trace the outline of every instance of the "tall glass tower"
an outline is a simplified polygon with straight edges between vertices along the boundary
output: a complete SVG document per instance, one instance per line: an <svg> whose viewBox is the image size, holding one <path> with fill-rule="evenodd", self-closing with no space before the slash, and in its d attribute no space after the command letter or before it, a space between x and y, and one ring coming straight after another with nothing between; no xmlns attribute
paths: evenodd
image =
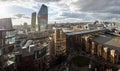
<svg viewBox="0 0 120 71"><path fill-rule="evenodd" d="M48 10L47 6L43 4L40 9L38 13L38 31L45 31L47 27L48 21Z"/></svg>

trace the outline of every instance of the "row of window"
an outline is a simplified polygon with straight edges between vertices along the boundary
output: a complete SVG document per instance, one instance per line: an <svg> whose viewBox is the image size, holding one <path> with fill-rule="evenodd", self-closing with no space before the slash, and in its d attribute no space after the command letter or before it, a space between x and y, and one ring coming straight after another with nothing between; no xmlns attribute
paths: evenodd
<svg viewBox="0 0 120 71"><path fill-rule="evenodd" d="M5 44L11 44L15 43L15 37L11 38L5 40Z"/></svg>
<svg viewBox="0 0 120 71"><path fill-rule="evenodd" d="M0 32L0 38L5 38L12 37L16 35L15 31L7 31L5 32Z"/></svg>
<svg viewBox="0 0 120 71"><path fill-rule="evenodd" d="M3 52L2 53L2 49L0 49L0 56L1 56Z"/></svg>
<svg viewBox="0 0 120 71"><path fill-rule="evenodd" d="M16 32L15 34L15 31L7 31L6 34L6 38L10 37L15 36Z"/></svg>
<svg viewBox="0 0 120 71"><path fill-rule="evenodd" d="M4 45L12 44L15 43L15 37L11 37L13 38L4 39L0 39L0 48Z"/></svg>

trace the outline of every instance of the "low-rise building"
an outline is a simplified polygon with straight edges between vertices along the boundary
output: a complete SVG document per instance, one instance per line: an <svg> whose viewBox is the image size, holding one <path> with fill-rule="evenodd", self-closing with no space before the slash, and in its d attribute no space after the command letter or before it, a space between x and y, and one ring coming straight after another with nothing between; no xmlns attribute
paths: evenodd
<svg viewBox="0 0 120 71"><path fill-rule="evenodd" d="M17 71L47 71L44 69L47 69L45 62L46 64L46 55L47 51L46 53L47 49L47 46L42 47L38 46L29 46L28 48L24 48L19 51L18 51L14 54L16 54L16 63Z"/></svg>
<svg viewBox="0 0 120 71"><path fill-rule="evenodd" d="M93 39L95 43L99 43L99 45L98 46L103 48L100 50L97 51L102 51L102 57L106 60L114 64L119 65L120 63L119 64L120 58L119 60L120 54L120 43L119 39L120 39L119 37L106 34L107 35L101 35L97 37L94 37ZM101 43L101 46L100 45ZM100 52L100 54L101 54L101 53Z"/></svg>

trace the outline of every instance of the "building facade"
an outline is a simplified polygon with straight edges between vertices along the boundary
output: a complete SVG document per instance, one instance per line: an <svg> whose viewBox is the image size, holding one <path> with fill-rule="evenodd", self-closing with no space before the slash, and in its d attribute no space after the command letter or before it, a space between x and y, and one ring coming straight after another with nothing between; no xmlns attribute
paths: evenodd
<svg viewBox="0 0 120 71"><path fill-rule="evenodd" d="M20 50L22 51L18 51L15 53L16 59L16 65L17 71L46 71L47 67L46 69L47 65L46 67L46 53L47 47L40 47L42 48L38 47L34 46L36 47L33 47L29 48L31 47Z"/></svg>
<svg viewBox="0 0 120 71"><path fill-rule="evenodd" d="M32 13L31 24L31 31L34 31L32 32L36 31L36 12L34 12Z"/></svg>
<svg viewBox="0 0 120 71"><path fill-rule="evenodd" d="M12 22L11 18L2 18L4 19L0 19L0 71L14 71L15 69L15 57L14 52L13 54L15 43L16 35L15 28L14 30L12 26Z"/></svg>
<svg viewBox="0 0 120 71"><path fill-rule="evenodd" d="M53 39L54 37L54 43L55 55L66 55L66 36L64 32L63 33L62 29L60 29L56 28L54 34Z"/></svg>
<svg viewBox="0 0 120 71"><path fill-rule="evenodd" d="M0 29L12 29L13 27L12 26L12 22L11 18L2 18L4 19L0 19Z"/></svg>
<svg viewBox="0 0 120 71"><path fill-rule="evenodd" d="M9 30L0 30L0 62L1 66L0 64L0 70L5 71L13 71L15 68L15 56L13 52L15 43L15 30L13 29Z"/></svg>

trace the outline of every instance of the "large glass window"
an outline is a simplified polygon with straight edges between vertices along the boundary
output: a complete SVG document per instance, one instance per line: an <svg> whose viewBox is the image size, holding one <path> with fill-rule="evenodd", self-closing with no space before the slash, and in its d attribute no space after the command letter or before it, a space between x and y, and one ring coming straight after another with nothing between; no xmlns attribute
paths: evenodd
<svg viewBox="0 0 120 71"><path fill-rule="evenodd" d="M5 44L11 44L15 43L15 37L11 38L5 40Z"/></svg>
<svg viewBox="0 0 120 71"><path fill-rule="evenodd" d="M2 38L6 37L6 32L2 32Z"/></svg>
<svg viewBox="0 0 120 71"><path fill-rule="evenodd" d="M0 39L0 47L2 44L2 39Z"/></svg>
<svg viewBox="0 0 120 71"><path fill-rule="evenodd" d="M15 36L15 31L7 31L6 34L6 38L9 37Z"/></svg>
<svg viewBox="0 0 120 71"><path fill-rule="evenodd" d="M2 48L3 44L3 39L0 39L0 48Z"/></svg>
<svg viewBox="0 0 120 71"><path fill-rule="evenodd" d="M0 32L0 38L2 38L2 32Z"/></svg>
<svg viewBox="0 0 120 71"><path fill-rule="evenodd" d="M0 49L0 55L2 55L3 51L2 53L2 49Z"/></svg>

